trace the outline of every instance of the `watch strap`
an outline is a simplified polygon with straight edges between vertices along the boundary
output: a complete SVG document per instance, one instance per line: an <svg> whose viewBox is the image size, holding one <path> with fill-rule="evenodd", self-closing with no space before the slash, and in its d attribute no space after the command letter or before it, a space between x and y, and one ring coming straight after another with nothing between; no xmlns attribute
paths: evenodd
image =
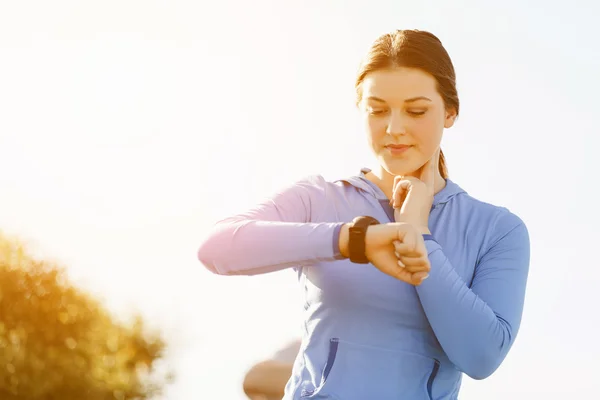
<svg viewBox="0 0 600 400"><path fill-rule="evenodd" d="M348 252L350 261L354 263L365 264L370 263L366 255L366 233L369 226L379 224L378 220L369 216L359 216L353 220L349 230Z"/></svg>

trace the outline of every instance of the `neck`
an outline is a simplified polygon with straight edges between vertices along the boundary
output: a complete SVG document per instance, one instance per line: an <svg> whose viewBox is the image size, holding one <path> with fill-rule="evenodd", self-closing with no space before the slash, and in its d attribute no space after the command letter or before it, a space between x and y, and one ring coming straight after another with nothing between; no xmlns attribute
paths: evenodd
<svg viewBox="0 0 600 400"><path fill-rule="evenodd" d="M395 176L386 171L381 165L379 168L368 173L366 177L374 183L381 189L388 199L391 199L393 195L393 188ZM434 194L435 194L442 190L446 185L446 180L441 175L437 168L434 178ZM420 169L406 176L420 177Z"/></svg>

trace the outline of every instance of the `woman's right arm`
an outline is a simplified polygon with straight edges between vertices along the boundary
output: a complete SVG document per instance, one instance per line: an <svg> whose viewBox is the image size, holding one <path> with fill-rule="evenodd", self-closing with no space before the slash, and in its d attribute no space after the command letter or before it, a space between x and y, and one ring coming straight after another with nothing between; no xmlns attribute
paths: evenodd
<svg viewBox="0 0 600 400"><path fill-rule="evenodd" d="M339 247L339 236L343 223L321 223L311 222L313 216L327 204L327 184L321 176L314 176L299 181L278 193L247 212L217 222L208 236L201 245L198 254L199 261L212 272L223 275L252 275L270 272L296 266L310 265L317 261L331 261L342 258Z"/></svg>

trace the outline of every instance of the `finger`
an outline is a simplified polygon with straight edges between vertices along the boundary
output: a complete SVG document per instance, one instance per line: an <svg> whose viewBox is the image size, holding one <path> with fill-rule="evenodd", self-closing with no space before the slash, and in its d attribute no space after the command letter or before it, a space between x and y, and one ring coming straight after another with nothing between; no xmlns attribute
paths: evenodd
<svg viewBox="0 0 600 400"><path fill-rule="evenodd" d="M429 273L425 272L418 272L412 275L412 279L413 281L415 286L419 286L423 281L429 277Z"/></svg>
<svg viewBox="0 0 600 400"><path fill-rule="evenodd" d="M411 182L405 178L401 180L395 181L392 197L392 204L393 208L397 208L401 206L406 198L411 187Z"/></svg>
<svg viewBox="0 0 600 400"><path fill-rule="evenodd" d="M394 272L394 277L409 284L415 285L415 282L420 282L421 280L420 278L416 279L414 274L410 272L403 268L397 268ZM418 272L421 273L423 272Z"/></svg>
<svg viewBox="0 0 600 400"><path fill-rule="evenodd" d="M420 257L403 257L396 253L397 261L397 265L401 268L405 269L409 272L412 273L423 271L430 271L430 264L427 260Z"/></svg>
<svg viewBox="0 0 600 400"><path fill-rule="evenodd" d="M403 243L398 241L394 241L394 249L396 253L397 253L401 256L408 257L419 257L423 255L421 252L419 252L418 248L415 244L411 243Z"/></svg>
<svg viewBox="0 0 600 400"><path fill-rule="evenodd" d="M419 248L415 249L414 247L395 241L394 244L395 255L398 260L398 265L412 273L417 272L430 270L430 262L426 252Z"/></svg>
<svg viewBox="0 0 600 400"><path fill-rule="evenodd" d="M391 253L379 255L376 265L379 270L384 273L409 284L413 284L413 274L409 272L404 268L400 267L398 263L398 259Z"/></svg>
<svg viewBox="0 0 600 400"><path fill-rule="evenodd" d="M405 267L404 270L405 270L412 274L419 273L428 273L430 272L430 268L428 266L424 265L420 266L413 266Z"/></svg>
<svg viewBox="0 0 600 400"><path fill-rule="evenodd" d="M405 179L403 175L396 175L394 178L393 190L394 188L395 190L397 183Z"/></svg>
<svg viewBox="0 0 600 400"><path fill-rule="evenodd" d="M420 179L415 177L409 176L405 176L402 180L398 181L393 192L392 199L394 208L398 208L406 201L410 201L411 193L413 193L413 189L419 185L423 184Z"/></svg>
<svg viewBox="0 0 600 400"><path fill-rule="evenodd" d="M430 265L428 261L420 257L416 258L408 258L399 256L396 252L397 259L398 257L397 264L399 267L404 269L411 273L420 272L425 271L426 272L430 271Z"/></svg>
<svg viewBox="0 0 600 400"><path fill-rule="evenodd" d="M397 263L400 268L404 268L406 267L405 265L400 258L400 256L397 252L396 255L396 256L398 260L397 259Z"/></svg>
<svg viewBox="0 0 600 400"><path fill-rule="evenodd" d="M398 175L394 177L394 181L392 189L393 196L392 197L392 202L393 204L394 194L396 193L397 185L399 182L403 180L403 176L402 175Z"/></svg>
<svg viewBox="0 0 600 400"><path fill-rule="evenodd" d="M410 272L407 268L395 268L392 273L389 274L400 280L405 282L409 284L417 286L421 284L423 280L429 276L429 271L418 271L414 273Z"/></svg>
<svg viewBox="0 0 600 400"><path fill-rule="evenodd" d="M397 259L397 263L399 267L404 268L406 268L405 267L404 263L400 260L401 256L401 254L396 251L395 250L395 255ZM397 240L396 239L393 243L395 247L396 245L397 244L401 244L401 242Z"/></svg>
<svg viewBox="0 0 600 400"><path fill-rule="evenodd" d="M394 184L393 189L397 189L402 185L408 185L416 183L420 181L420 179L416 177L412 176L397 176L396 175Z"/></svg>
<svg viewBox="0 0 600 400"><path fill-rule="evenodd" d="M400 256L399 259L405 267L413 267L417 268L417 267L424 270L429 268L429 264L428 260L422 257L406 257Z"/></svg>

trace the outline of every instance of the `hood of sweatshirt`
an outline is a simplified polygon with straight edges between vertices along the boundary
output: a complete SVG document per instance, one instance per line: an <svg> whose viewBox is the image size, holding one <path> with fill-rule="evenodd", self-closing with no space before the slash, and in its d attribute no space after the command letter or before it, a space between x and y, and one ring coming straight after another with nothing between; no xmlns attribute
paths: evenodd
<svg viewBox="0 0 600 400"><path fill-rule="evenodd" d="M392 221L394 220L393 215L393 210L389 203L389 200L380 188L366 177L366 174L372 171L368 168L361 168L360 174L343 179L338 180L338 181L347 183L360 190L364 191L379 200L380 203ZM467 192L450 179L446 179L446 186L440 191L434 195L432 208L445 203L449 201L456 196Z"/></svg>

